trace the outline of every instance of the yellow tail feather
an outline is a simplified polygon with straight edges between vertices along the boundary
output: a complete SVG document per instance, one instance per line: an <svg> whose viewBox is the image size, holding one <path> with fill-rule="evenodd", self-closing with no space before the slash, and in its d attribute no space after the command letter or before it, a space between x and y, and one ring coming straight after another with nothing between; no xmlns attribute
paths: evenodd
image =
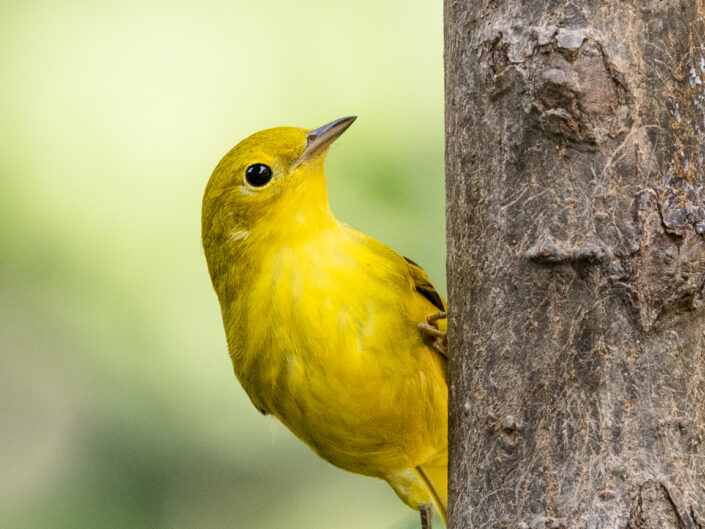
<svg viewBox="0 0 705 529"><path fill-rule="evenodd" d="M447 509L447 465L441 465L435 466L427 465L415 467L416 473L426 486L432 496L437 509L444 521L446 523Z"/></svg>

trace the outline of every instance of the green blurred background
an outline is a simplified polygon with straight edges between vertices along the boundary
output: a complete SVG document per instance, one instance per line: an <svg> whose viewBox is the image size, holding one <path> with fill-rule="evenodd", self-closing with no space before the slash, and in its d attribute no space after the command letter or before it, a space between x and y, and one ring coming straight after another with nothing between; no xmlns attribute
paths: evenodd
<svg viewBox="0 0 705 529"><path fill-rule="evenodd" d="M423 1L291 2L279 0L243 2L3 2L0 20L0 355L0 528L171 528L178 529L365 528L404 529L418 526L417 515L402 504L384 482L343 472L320 460L282 426L254 409L232 374L216 297L210 284L200 243L200 202L206 181L220 157L242 138L260 129L281 125L313 127L352 113L360 118L332 148L327 163L330 198L335 215L420 262L444 292L442 2Z"/></svg>

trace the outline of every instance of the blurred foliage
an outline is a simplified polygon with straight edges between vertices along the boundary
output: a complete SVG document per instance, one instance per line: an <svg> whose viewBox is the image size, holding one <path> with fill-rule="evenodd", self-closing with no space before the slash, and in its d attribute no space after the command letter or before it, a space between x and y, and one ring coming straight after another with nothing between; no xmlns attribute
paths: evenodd
<svg viewBox="0 0 705 529"><path fill-rule="evenodd" d="M316 127L343 115L358 114L359 120L332 148L327 164L331 205L337 216L420 262L444 291L442 2L363 1L148 2L4 2L0 26L0 123L0 355L0 528L315 528L320 527L404 529L418 526L417 515L403 505L385 483L343 472L320 460L282 426L257 414L231 372L216 296L211 288L200 243L200 199L211 170L229 148L251 132L277 125Z"/></svg>

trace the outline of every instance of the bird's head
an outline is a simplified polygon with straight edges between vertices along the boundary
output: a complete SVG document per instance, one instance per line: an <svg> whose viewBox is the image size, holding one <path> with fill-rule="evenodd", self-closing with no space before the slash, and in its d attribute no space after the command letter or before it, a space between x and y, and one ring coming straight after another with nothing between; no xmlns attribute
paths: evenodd
<svg viewBox="0 0 705 529"><path fill-rule="evenodd" d="M254 232L321 221L323 216L330 215L323 168L324 159L329 147L354 121L356 117L345 117L313 130L290 127L281 127L264 130L254 134L242 141L223 157L210 177L203 199L202 222L202 233L205 245L207 237L225 237L245 239Z"/></svg>

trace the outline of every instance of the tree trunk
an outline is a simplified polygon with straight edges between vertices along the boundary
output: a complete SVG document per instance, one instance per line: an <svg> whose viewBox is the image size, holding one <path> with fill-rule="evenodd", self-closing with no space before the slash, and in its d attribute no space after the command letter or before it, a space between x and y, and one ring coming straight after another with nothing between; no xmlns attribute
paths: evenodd
<svg viewBox="0 0 705 529"><path fill-rule="evenodd" d="M448 257L450 364L450 528L705 528L705 321L703 310L705 275L705 141L705 0L582 1L552 0L445 0Z"/></svg>

